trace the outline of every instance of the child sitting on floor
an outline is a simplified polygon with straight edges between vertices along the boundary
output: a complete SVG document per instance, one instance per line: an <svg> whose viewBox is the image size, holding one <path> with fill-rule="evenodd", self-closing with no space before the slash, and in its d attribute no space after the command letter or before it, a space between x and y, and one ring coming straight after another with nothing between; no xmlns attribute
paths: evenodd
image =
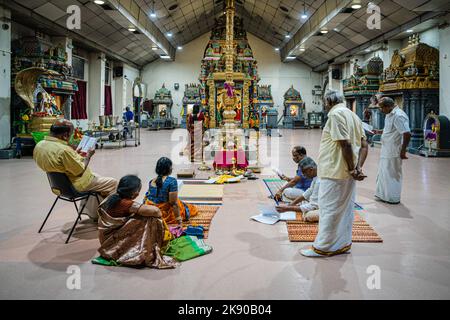
<svg viewBox="0 0 450 320"><path fill-rule="evenodd" d="M289 205L277 206L276 209L279 212L294 211L302 213L302 217L304 221L313 222L317 222L319 219L319 213L318 196L320 180L317 176L317 166L314 160L310 157L306 157L300 161L299 165L305 177L309 179L313 179L309 188L302 195L297 198L291 203Z"/></svg>

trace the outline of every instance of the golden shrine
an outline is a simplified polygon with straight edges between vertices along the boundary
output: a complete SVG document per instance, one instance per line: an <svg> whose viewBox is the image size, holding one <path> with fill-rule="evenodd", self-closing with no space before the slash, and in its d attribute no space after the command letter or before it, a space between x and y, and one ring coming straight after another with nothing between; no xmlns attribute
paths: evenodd
<svg viewBox="0 0 450 320"><path fill-rule="evenodd" d="M405 90L418 89L439 89L439 50L421 42L418 35L414 35L409 38L408 46L400 51L396 50L392 58L390 66L382 73L382 83L379 91Z"/></svg>
<svg viewBox="0 0 450 320"><path fill-rule="evenodd" d="M226 14L218 19L213 30L202 60L201 73L199 78L201 85L201 99L203 107L207 112L209 117L209 128L249 128L249 120L251 112L256 108L257 85L259 78L257 71L257 63L248 42L246 32L243 28L243 22L241 18L235 16L235 5L234 0L226 0Z"/></svg>
<svg viewBox="0 0 450 320"><path fill-rule="evenodd" d="M390 66L382 72L380 90L385 95L393 98L397 105L405 111L409 118L412 136L408 151L411 153L419 154L424 144L424 132L423 130L425 117L432 112L439 114L439 50L421 42L418 35L414 35L409 38L408 46L399 51L395 51L392 57Z"/></svg>

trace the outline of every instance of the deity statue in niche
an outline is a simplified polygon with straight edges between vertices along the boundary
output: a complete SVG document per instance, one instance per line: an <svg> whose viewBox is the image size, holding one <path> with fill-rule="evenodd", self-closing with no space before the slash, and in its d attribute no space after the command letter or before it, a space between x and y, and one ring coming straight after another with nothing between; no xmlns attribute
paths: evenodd
<svg viewBox="0 0 450 320"><path fill-rule="evenodd" d="M247 57L251 57L253 56L252 51L248 44L247 44L245 49L244 50L244 56Z"/></svg>
<svg viewBox="0 0 450 320"><path fill-rule="evenodd" d="M236 115L234 119L236 121L241 121L242 107L241 103L239 101L236 105L236 110L235 108Z"/></svg>
<svg viewBox="0 0 450 320"><path fill-rule="evenodd" d="M214 54L214 50L211 43L208 46L208 47L206 51L206 56L208 57L212 57Z"/></svg>

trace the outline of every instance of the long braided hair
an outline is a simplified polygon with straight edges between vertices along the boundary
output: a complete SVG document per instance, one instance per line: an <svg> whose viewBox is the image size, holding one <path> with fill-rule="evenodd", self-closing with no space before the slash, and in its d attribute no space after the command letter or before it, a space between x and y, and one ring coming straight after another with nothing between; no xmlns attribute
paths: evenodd
<svg viewBox="0 0 450 320"><path fill-rule="evenodd" d="M116 193L112 194L104 204L104 208L107 210L112 208L118 204L122 199L132 199L134 194L141 190L142 184L140 178L134 175L126 175L120 179L117 189Z"/></svg>
<svg viewBox="0 0 450 320"><path fill-rule="evenodd" d="M171 174L172 170L172 162L169 158L165 157L161 157L157 162L156 166L156 170L157 178L155 182L157 187L157 196L159 196L159 192L163 185L163 181L162 180L163 176L167 176Z"/></svg>

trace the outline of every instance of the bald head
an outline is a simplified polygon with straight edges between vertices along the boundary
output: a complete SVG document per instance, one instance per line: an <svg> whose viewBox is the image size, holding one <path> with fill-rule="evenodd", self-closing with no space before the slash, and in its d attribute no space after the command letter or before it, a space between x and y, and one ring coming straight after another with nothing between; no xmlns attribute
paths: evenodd
<svg viewBox="0 0 450 320"><path fill-rule="evenodd" d="M68 141L70 137L73 132L74 128L73 124L69 121L65 119L57 119L52 125L50 129L50 135L59 139L65 140Z"/></svg>

